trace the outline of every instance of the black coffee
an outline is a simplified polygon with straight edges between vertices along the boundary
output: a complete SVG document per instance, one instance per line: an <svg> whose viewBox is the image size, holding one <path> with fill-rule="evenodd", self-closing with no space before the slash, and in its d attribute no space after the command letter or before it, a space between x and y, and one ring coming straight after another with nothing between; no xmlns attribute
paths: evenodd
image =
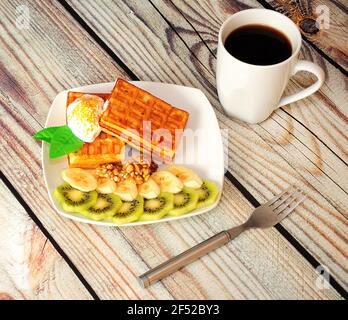
<svg viewBox="0 0 348 320"><path fill-rule="evenodd" d="M291 44L287 37L281 32L271 27L263 25L254 24L252 25L245 25L231 32L226 39L225 43L225 47L230 54L241 61L251 64L258 65L269 65L276 64L285 60L291 56L292 52Z"/></svg>

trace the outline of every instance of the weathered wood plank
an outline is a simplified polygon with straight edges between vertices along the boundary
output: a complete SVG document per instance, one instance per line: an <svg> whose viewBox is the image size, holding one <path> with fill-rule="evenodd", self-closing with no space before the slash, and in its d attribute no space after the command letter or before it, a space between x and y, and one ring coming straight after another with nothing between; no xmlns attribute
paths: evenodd
<svg viewBox="0 0 348 320"><path fill-rule="evenodd" d="M268 4L272 6L276 10L286 15L294 21L298 25L301 32L309 41L319 48L345 70L348 71L348 47L346 43L348 28L348 9L346 1L332 1L318 0L304 1L296 0L291 2L282 0L266 0Z"/></svg>
<svg viewBox="0 0 348 320"><path fill-rule="evenodd" d="M71 269L36 225L29 217L23 208L2 182L0 182L0 283L0 299L92 299L92 297Z"/></svg>
<svg viewBox="0 0 348 320"><path fill-rule="evenodd" d="M0 157L1 168L14 186L79 269L82 274L101 298L243 298L291 298L336 299L340 296L330 287L321 291L316 284L318 275L304 258L274 229L246 234L232 243L146 290L141 289L135 277L151 267L197 242L230 225L234 225L242 221L252 208L229 182L225 183L223 198L217 209L206 215L183 221L143 227L123 228L102 228L73 222L56 215L49 204L40 171L40 145L31 139L31 134L42 126L49 105L44 97L50 84L44 77L57 79L57 91L76 85L73 77L59 59L62 55L69 59L82 78L80 84L112 80L118 76L126 77L73 21L56 1L49 6L45 3L40 3L40 7L31 7L35 29L41 28L52 31L41 38L31 29L16 33L10 28L15 4L8 1L1 9L8 18L2 20L1 27L6 26L6 38L0 32L0 40L7 52L0 51L0 57L6 66L11 66L11 72L2 69L0 77L11 79L11 86L0 89L1 123L3 134ZM45 61L45 68L36 69L31 62L36 50L43 50L51 59ZM84 44L75 42L74 55L64 54L63 49L71 43L75 33L84 39ZM37 95L26 95L28 85L37 88ZM16 72L21 64L26 70L20 74ZM55 97L53 92L47 96L47 101ZM95 66L92 72L87 72L91 65ZM60 41L58 50L56 43L58 37ZM51 68L56 65L53 75ZM86 66L82 61L90 61ZM17 57L18 52L23 59ZM15 37L16 42L10 40Z"/></svg>
<svg viewBox="0 0 348 320"><path fill-rule="evenodd" d="M42 177L40 154L40 144L32 141L31 135L43 127L51 101L58 92L64 89L85 84L113 81L117 76L124 76L120 68L105 55L58 3L43 2L39 5L33 2L28 2L31 18L31 23L28 29L17 30L15 26L16 8L21 1L2 2L1 10L0 37L1 48L0 53L0 77L1 81L0 100L1 128L9 134L1 137L1 156L7 163L1 163L1 169L8 178L11 171L11 182L28 203L73 262L101 298L107 299L170 298L168 291L159 285L155 295L151 290L142 291L138 284L136 277L146 267L144 263L131 249L124 238L118 233L111 236L112 241L105 240L112 233L112 229L102 229L102 235L95 235L98 230L88 226L81 226L65 219L59 218L50 205ZM11 127L18 128L10 134Z"/></svg>
<svg viewBox="0 0 348 320"><path fill-rule="evenodd" d="M184 14L186 19L190 19L188 23L171 2L152 1L153 5L131 1L121 3L102 1L82 3L78 1L70 0L71 5L134 73L141 79L182 84L199 88L205 93L216 108L220 126L229 129L229 169L261 203L288 184L300 185L310 196L312 204L303 206L297 215L290 216L283 224L319 261L327 266L343 286L347 287L347 243L348 173L346 164L348 160L347 143L347 93L344 88L346 81L338 71L308 47L303 48L302 55L306 58L320 63L326 71L328 79L322 90L308 99L275 112L271 118L259 125L249 125L228 118L223 115L216 95L214 74L215 60L211 52L215 52L216 34L220 25L231 12L248 7L240 2L228 2L229 7L219 6L220 2L174 2ZM288 91L297 90L301 84L308 82L305 78L299 77L292 82ZM200 37L213 46L209 50ZM170 25L162 18L158 11L169 21ZM199 37L193 27L199 32Z"/></svg>

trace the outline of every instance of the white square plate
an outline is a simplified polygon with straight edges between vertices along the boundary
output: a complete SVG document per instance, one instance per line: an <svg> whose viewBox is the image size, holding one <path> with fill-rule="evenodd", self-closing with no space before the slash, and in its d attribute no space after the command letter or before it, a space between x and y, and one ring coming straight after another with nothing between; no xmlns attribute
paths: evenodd
<svg viewBox="0 0 348 320"><path fill-rule="evenodd" d="M224 171L223 148L221 135L217 120L213 108L204 94L198 89L176 85L150 82L134 81L133 84L145 90L175 106L189 112L190 116L184 133L175 156L174 163L186 165L194 170L204 179L208 179L215 182L220 190L217 201L212 205L208 207L199 209L185 215L177 217L167 217L154 221L135 222L122 225L123 226L132 226L169 221L191 217L208 211L214 208L220 199L223 186ZM109 222L97 221L92 220L80 215L72 214L65 212L53 196L54 189L63 182L61 175L62 170L68 167L67 157L63 157L56 159L49 159L49 145L43 141L42 154L43 172L50 199L57 212L63 216L77 221L94 224L108 226L115 226L115 224ZM46 122L46 127L64 125L66 124L66 109L67 91L63 91L57 95L52 104ZM114 82L91 85L72 89L69 91L76 91L88 93L107 93L111 92L114 86ZM192 133L196 134L195 140L184 135Z"/></svg>

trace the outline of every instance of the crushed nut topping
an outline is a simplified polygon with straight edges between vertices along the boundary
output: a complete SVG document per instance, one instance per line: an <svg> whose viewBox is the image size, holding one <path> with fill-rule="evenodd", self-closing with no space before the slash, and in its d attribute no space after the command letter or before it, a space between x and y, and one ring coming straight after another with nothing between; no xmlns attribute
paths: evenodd
<svg viewBox="0 0 348 320"><path fill-rule="evenodd" d="M129 178L133 178L136 184L141 184L147 181L153 172L157 171L158 165L153 162L149 163L145 161L135 162L131 162L129 161L124 163L119 162L113 163L103 164L99 166L96 170L96 176L101 177L108 178L117 182L128 179Z"/></svg>

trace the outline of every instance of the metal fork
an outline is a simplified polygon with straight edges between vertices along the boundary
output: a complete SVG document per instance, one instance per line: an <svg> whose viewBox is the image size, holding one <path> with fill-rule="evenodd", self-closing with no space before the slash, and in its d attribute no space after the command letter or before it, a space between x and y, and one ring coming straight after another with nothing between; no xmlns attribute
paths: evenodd
<svg viewBox="0 0 348 320"><path fill-rule="evenodd" d="M140 283L143 287L147 287L196 260L206 254L218 248L240 235L244 231L254 228L268 228L277 224L293 211L305 198L303 192L294 187L290 187L281 193L255 209L247 221L241 225L223 231L165 262L143 274L139 278Z"/></svg>

